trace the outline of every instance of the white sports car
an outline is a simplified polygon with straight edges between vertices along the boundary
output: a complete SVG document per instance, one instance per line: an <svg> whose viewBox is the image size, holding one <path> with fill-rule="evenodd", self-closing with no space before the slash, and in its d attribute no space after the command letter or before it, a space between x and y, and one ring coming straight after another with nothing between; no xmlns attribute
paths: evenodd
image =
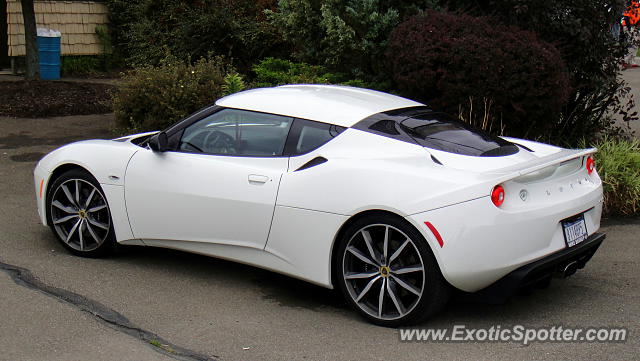
<svg viewBox="0 0 640 361"><path fill-rule="evenodd" d="M350 87L307 85L292 85L246 91L227 96L163 131L107 140L80 141L57 149L41 159L34 172L38 210L42 223L48 226L67 249L80 256L102 256L120 245L139 245L171 248L242 262L296 277L329 288L338 287L352 306L373 323L389 326L418 322L440 310L455 289L500 301L523 287L547 284L553 274L570 275L586 264L605 237L599 232L602 204L602 187L592 156L596 149L570 150L526 140L492 136L416 102L380 92Z"/></svg>

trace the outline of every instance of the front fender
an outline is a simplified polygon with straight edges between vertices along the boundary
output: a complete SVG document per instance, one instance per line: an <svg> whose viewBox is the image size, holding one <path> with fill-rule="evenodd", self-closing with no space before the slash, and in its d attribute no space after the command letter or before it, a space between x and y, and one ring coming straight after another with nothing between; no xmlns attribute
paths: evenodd
<svg viewBox="0 0 640 361"><path fill-rule="evenodd" d="M131 158L140 148L133 144L126 142L120 142L108 140L90 140L70 144L57 149L48 154L39 161L34 170L34 180L38 213L42 224L47 225L47 221L45 204L47 192L52 181L52 175L59 167L67 165L74 165L84 168L95 177L102 187L110 207L116 231L116 238L120 240L132 238L124 203L124 181L127 164Z"/></svg>

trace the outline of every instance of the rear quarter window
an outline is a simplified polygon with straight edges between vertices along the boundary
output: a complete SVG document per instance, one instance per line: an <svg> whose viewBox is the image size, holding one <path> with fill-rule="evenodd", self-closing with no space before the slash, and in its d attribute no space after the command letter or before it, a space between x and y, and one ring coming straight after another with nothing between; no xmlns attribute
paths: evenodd
<svg viewBox="0 0 640 361"><path fill-rule="evenodd" d="M339 126L303 119L295 119L285 147L285 154L292 156L304 154L312 151L327 143L343 131L345 128Z"/></svg>

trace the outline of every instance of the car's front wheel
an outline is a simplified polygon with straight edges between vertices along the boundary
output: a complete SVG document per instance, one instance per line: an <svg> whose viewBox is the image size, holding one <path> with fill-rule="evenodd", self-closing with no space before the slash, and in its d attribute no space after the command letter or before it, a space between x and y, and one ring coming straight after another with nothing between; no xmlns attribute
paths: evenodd
<svg viewBox="0 0 640 361"><path fill-rule="evenodd" d="M356 310L373 323L384 326L393 327L419 322L439 311L447 302L450 292L450 287L443 278L432 252L425 240L420 233L403 219L389 215L378 215L360 219L355 222L345 231L338 248L338 258L335 264L336 281L343 294Z"/></svg>
<svg viewBox="0 0 640 361"><path fill-rule="evenodd" d="M100 185L91 174L82 169L73 169L64 173L54 180L47 195L47 214L48 222L53 232L62 244L66 248L74 254L87 257L94 257L103 256L112 252L116 247L115 237L109 207Z"/></svg>

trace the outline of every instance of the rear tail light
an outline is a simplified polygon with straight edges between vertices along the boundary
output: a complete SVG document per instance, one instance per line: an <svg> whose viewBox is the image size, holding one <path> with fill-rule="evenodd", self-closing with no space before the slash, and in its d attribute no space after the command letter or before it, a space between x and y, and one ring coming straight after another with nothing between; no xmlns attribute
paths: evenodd
<svg viewBox="0 0 640 361"><path fill-rule="evenodd" d="M505 199L505 193L504 188L500 185L496 185L493 189L491 193L491 199L493 203L496 207L500 207L503 203Z"/></svg>
<svg viewBox="0 0 640 361"><path fill-rule="evenodd" d="M589 175L591 175L595 169L595 162L592 156L588 156L586 162L586 168L588 172Z"/></svg>

